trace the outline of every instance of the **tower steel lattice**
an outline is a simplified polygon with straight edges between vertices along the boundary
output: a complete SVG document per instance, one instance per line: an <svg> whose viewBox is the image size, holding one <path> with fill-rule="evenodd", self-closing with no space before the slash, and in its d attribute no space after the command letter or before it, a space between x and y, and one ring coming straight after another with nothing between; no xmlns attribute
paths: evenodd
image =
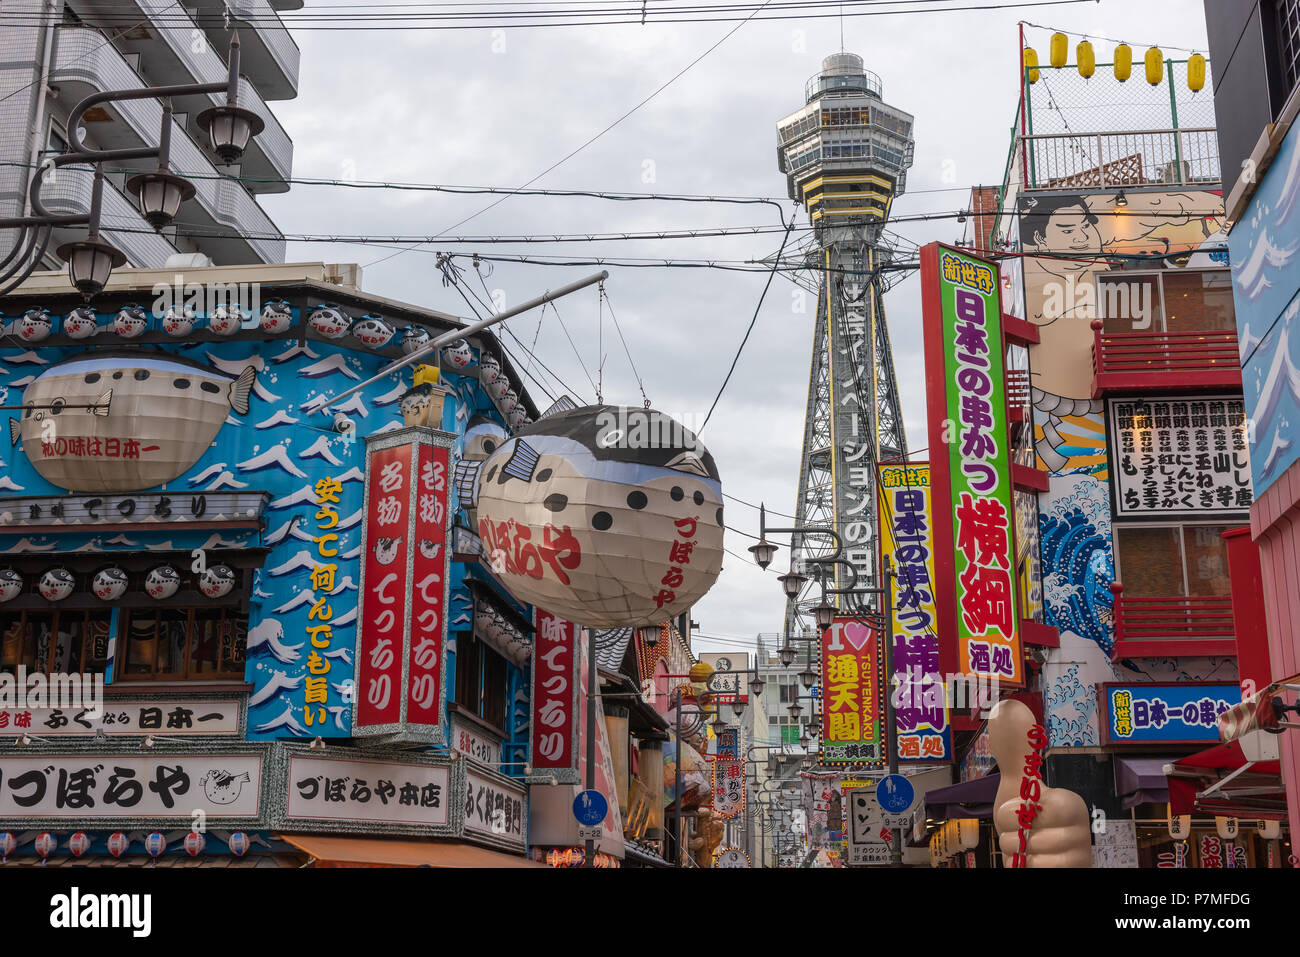
<svg viewBox="0 0 1300 957"><path fill-rule="evenodd" d="M802 252L819 277L804 435L795 512L797 525L831 525L842 535L846 558L854 565L861 587L877 587L876 463L906 457L907 449L883 299L893 247L884 230L893 198L905 191L906 171L913 163L912 116L882 102L880 77L864 69L860 56L840 52L824 59L822 71L807 82L805 106L777 123L779 168L787 177L789 196L806 207L813 225L813 239ZM786 634L803 635L815 628L811 608L820 601L820 589L811 579L786 607ZM801 568L803 556L823 553L828 543L814 536L795 536L792 542L792 567Z"/></svg>

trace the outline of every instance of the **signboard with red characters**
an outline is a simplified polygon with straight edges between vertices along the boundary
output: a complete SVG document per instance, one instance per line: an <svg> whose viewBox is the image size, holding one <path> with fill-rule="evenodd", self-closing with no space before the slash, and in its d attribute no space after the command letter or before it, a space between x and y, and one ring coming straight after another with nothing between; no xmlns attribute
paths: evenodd
<svg viewBox="0 0 1300 957"><path fill-rule="evenodd" d="M411 594L409 617L412 634L409 644L407 721L412 724L441 725L445 617L448 604L448 471L450 449L422 444L419 448L413 539L413 588Z"/></svg>
<svg viewBox="0 0 1300 957"><path fill-rule="evenodd" d="M579 783L577 771L578 686L576 668L576 625L540 608L535 608L535 630L532 669L531 764L538 771L554 776L559 783Z"/></svg>
<svg viewBox="0 0 1300 957"><path fill-rule="evenodd" d="M447 591L447 474L452 435L422 427L410 427L368 438L360 590L361 612L357 626L356 662L357 672L353 718L353 736L391 743L445 743L443 727Z"/></svg>

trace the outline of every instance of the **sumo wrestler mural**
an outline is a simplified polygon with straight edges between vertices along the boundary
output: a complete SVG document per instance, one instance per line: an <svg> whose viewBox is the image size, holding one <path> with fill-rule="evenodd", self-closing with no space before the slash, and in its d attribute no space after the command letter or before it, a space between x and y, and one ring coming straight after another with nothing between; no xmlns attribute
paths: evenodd
<svg viewBox="0 0 1300 957"><path fill-rule="evenodd" d="M1212 190L1128 189L1126 206L1115 205L1116 192L1033 191L1019 196L1017 228L1022 247L1025 317L1038 327L1040 342L1029 347L1036 456L1041 467L1050 473L1049 490L1039 495L1039 523L1045 622L1059 629L1062 647L1052 650L1044 670L1048 730L1054 747L1098 744L1094 684L1115 679L1110 654L1114 642L1111 585L1116 577L1111 535L1110 473L1103 400L1092 398L1093 319L1132 320L1133 332L1161 325L1159 274L1177 275L1189 270L1226 268L1221 194ZM1105 291L1122 268L1128 273L1119 305Z"/></svg>

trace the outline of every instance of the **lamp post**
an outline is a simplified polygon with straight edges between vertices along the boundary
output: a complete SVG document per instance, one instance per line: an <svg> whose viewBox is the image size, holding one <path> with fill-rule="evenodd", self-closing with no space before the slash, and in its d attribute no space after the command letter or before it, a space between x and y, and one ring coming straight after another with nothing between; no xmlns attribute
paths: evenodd
<svg viewBox="0 0 1300 957"><path fill-rule="evenodd" d="M193 185L168 170L172 119L170 98L226 91L226 104L205 110L197 120L209 130L214 150L227 163L238 161L250 138L262 130L263 121L254 113L237 105L240 55L238 33L233 31L228 52L228 78L222 82L162 86L91 94L73 107L67 122L70 144L65 152L46 161L30 178L28 194L32 214L0 219L0 229L19 229L14 247L0 263L0 298L8 294L30 276L45 254L55 227L87 226L87 239L61 244L55 251L68 264L70 280L87 301L103 289L112 270L127 262L124 254L99 238L104 163L157 158L158 170L129 177L126 188L137 195L142 216L157 230L172 223L181 203L195 194ZM164 100L158 146L103 150L86 146L81 140L82 117L86 112L104 103L117 103L145 99ZM41 203L40 190L47 171L75 164L89 164L95 168L90 209L86 214L55 214Z"/></svg>
<svg viewBox="0 0 1300 957"><path fill-rule="evenodd" d="M765 507L760 503L760 534L758 543L749 548L759 566L765 569L774 558L777 547L766 540L766 531L784 534L823 535L832 541L834 548L830 553L803 559L804 563L813 567L821 585L822 599L813 611L819 630L823 632L832 625L837 609L829 600L829 595L844 595L849 615L865 624L879 626L886 637L884 644L884 658L886 710L885 745L889 775L898 774L896 713L893 698L893 606L892 581L894 575L888 555L882 561L883 588L858 587L857 568L851 563L841 558L843 543L839 534L830 526L798 526L769 529L766 525ZM881 596L884 600L884 614L876 623L867 619L868 609L854 606L864 596ZM843 588L831 588L826 586L826 572L830 566L841 566L848 573L848 585ZM787 596L797 594L805 579L792 567L790 572L779 579ZM891 846L891 867L902 867L902 828L894 828Z"/></svg>

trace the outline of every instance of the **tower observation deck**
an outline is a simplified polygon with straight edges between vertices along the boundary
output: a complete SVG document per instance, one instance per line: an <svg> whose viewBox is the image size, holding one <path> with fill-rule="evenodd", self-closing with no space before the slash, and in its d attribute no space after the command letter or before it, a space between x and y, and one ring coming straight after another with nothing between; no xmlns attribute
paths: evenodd
<svg viewBox="0 0 1300 957"><path fill-rule="evenodd" d="M877 587L877 543L876 463L906 458L907 448L884 309L881 267L889 261L890 249L881 237L894 198L905 191L907 169L913 164L913 116L884 102L881 78L865 69L860 56L842 52L825 57L822 70L805 84L805 105L778 122L778 167L787 179L789 197L807 208L816 242L805 252L818 277L818 294L796 514L797 525L829 525L838 530L861 587ZM811 580L786 608L786 633L797 635L814 628L811 608L820 601L820 590ZM805 554L824 553L826 541L794 536L791 561L797 565ZM835 586L847 586L840 571Z"/></svg>

